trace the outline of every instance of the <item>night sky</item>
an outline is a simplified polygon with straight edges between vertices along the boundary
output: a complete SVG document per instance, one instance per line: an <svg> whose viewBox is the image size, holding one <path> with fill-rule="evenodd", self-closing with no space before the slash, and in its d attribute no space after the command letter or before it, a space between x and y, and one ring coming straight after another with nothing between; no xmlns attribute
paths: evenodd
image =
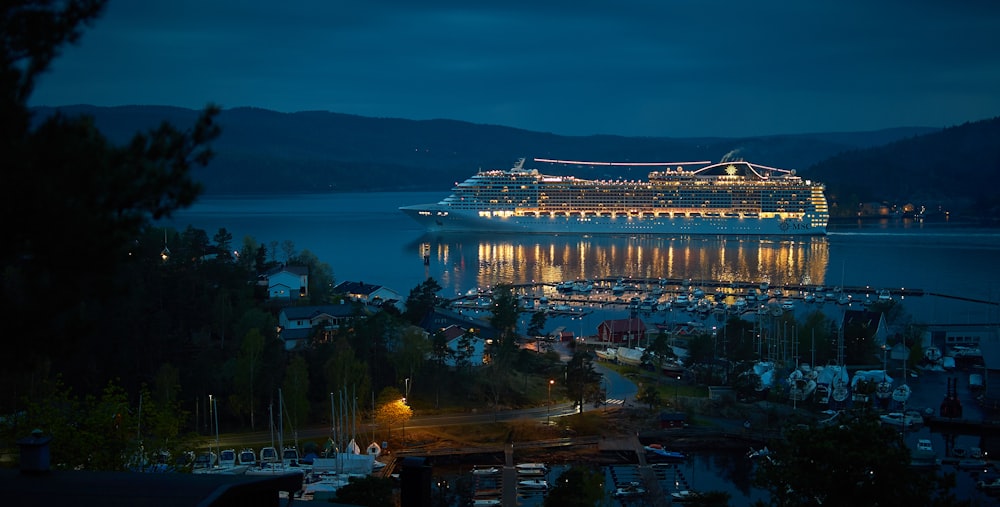
<svg viewBox="0 0 1000 507"><path fill-rule="evenodd" d="M173 105L198 109L212 102L225 108L251 106L286 112L319 110L368 116L419 119L445 118L568 135L612 134L630 136L745 136L877 129L902 126L945 127L1000 115L1000 1L992 0L778 0L506 1L177 0L114 0L76 46L67 48L35 90L31 105Z"/></svg>

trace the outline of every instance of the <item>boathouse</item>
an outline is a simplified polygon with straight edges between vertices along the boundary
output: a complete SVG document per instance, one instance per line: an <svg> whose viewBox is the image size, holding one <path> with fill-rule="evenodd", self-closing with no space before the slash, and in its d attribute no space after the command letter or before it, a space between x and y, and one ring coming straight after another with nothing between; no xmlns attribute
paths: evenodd
<svg viewBox="0 0 1000 507"><path fill-rule="evenodd" d="M631 345L634 342L638 345L641 339L646 338L646 325L641 319L635 318L623 319L605 320L598 325L598 341L606 343L627 343Z"/></svg>

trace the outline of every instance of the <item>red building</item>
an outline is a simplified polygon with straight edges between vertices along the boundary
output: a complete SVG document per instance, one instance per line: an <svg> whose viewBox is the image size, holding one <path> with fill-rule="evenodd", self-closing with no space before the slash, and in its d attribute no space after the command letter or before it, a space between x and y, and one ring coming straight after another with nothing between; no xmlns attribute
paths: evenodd
<svg viewBox="0 0 1000 507"><path fill-rule="evenodd" d="M640 319L636 318L624 319L606 320L600 323L598 327L598 337L601 342L614 343L628 343L633 342L638 344L640 339L646 338L646 327L644 322Z"/></svg>

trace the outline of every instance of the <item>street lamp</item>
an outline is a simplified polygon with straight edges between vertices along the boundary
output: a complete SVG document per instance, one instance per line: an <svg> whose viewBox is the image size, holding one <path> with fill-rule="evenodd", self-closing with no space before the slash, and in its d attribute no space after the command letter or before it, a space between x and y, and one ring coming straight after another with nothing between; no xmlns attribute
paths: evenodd
<svg viewBox="0 0 1000 507"><path fill-rule="evenodd" d="M547 414L546 425L550 424L551 400L551 390L554 383L554 379L550 379L548 385L548 395Z"/></svg>

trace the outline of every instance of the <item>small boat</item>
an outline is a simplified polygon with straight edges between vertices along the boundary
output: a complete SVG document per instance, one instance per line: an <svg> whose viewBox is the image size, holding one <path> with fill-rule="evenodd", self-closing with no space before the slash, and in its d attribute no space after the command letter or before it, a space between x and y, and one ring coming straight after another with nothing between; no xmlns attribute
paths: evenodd
<svg viewBox="0 0 1000 507"><path fill-rule="evenodd" d="M238 460L239 464L244 465L251 466L256 466L257 462L256 453L251 449L247 448L242 450L241 450L238 456Z"/></svg>
<svg viewBox="0 0 1000 507"><path fill-rule="evenodd" d="M680 462L686 460L687 456L683 453L678 451L673 451L664 449L657 444L652 444L645 447L647 461L670 462Z"/></svg>
<svg viewBox="0 0 1000 507"><path fill-rule="evenodd" d="M935 467L939 464L937 458L936 454L933 449L931 441L928 439L919 439L917 442L917 447L911 454L911 461L910 466L917 468L931 468Z"/></svg>
<svg viewBox="0 0 1000 507"><path fill-rule="evenodd" d="M909 398L911 394L911 390L907 384L902 384L894 389L891 396L894 401L902 403L906 402Z"/></svg>
<svg viewBox="0 0 1000 507"><path fill-rule="evenodd" d="M237 465L237 457L236 453L234 449L227 449L221 451L219 455L219 467L231 468Z"/></svg>
<svg viewBox="0 0 1000 507"><path fill-rule="evenodd" d="M283 449L282 456L282 464L287 467L290 466L299 466L300 462L300 458L299 453L297 449L293 447L287 447Z"/></svg>
<svg viewBox="0 0 1000 507"><path fill-rule="evenodd" d="M613 361L617 359L617 348L609 347L603 350L595 350L595 353L599 359L610 361Z"/></svg>
<svg viewBox="0 0 1000 507"><path fill-rule="evenodd" d="M880 416L880 421L883 423L907 428L922 422L922 419L912 414L897 412L893 412Z"/></svg>
<svg viewBox="0 0 1000 507"><path fill-rule="evenodd" d="M499 506L503 504L500 498L479 498L473 500L472 505L474 507Z"/></svg>
<svg viewBox="0 0 1000 507"><path fill-rule="evenodd" d="M640 483L633 481L617 487L613 495L617 498L624 498L644 495L646 493L646 489L642 487Z"/></svg>
<svg viewBox="0 0 1000 507"><path fill-rule="evenodd" d="M488 467L474 467L472 471L473 475L496 475L501 472L500 468L493 466Z"/></svg>
<svg viewBox="0 0 1000 507"><path fill-rule="evenodd" d="M518 485L523 488L530 489L548 489L548 482L544 479L535 479L526 479L518 481Z"/></svg>
<svg viewBox="0 0 1000 507"><path fill-rule="evenodd" d="M689 490L679 490L671 493L671 498L673 502L683 503L686 502L691 502L695 501L701 497L701 493L695 491Z"/></svg>
<svg viewBox="0 0 1000 507"><path fill-rule="evenodd" d="M987 490L1000 490L1000 477L987 481L981 480L977 482L976 486L980 489Z"/></svg>
<svg viewBox="0 0 1000 507"><path fill-rule="evenodd" d="M515 466L517 473L523 475L543 475L547 473L548 469L546 465L542 463L522 463Z"/></svg>
<svg viewBox="0 0 1000 507"><path fill-rule="evenodd" d="M279 462L278 453L275 447L269 447L263 447L259 455L260 457L260 463L264 464L268 463L272 463Z"/></svg>
<svg viewBox="0 0 1000 507"><path fill-rule="evenodd" d="M942 355L941 349L935 346L929 346L924 351L924 359L930 363L935 364L941 361Z"/></svg>
<svg viewBox="0 0 1000 507"><path fill-rule="evenodd" d="M956 466L959 470L974 470L978 469L982 470L988 467L988 463L984 460L980 459L973 459L963 459L958 462Z"/></svg>

